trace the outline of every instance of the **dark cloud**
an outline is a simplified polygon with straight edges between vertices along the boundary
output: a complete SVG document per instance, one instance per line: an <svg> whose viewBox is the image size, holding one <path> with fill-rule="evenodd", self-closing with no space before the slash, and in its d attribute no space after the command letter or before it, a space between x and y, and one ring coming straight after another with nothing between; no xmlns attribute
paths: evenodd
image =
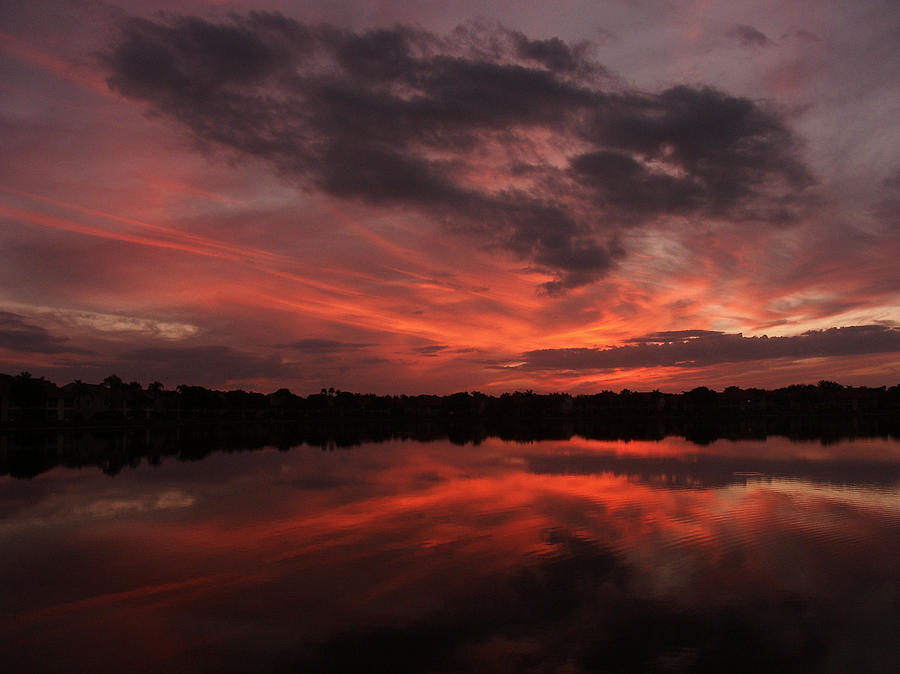
<svg viewBox="0 0 900 674"><path fill-rule="evenodd" d="M628 154L604 150L575 156L571 162L572 173L577 180L592 187L598 200L615 211L640 220L649 213L666 212L675 214L693 212L704 197L704 186L692 177L681 178L662 173L652 172Z"/></svg>
<svg viewBox="0 0 900 674"><path fill-rule="evenodd" d="M800 335L781 337L746 337L741 334L729 334L712 331L678 331L654 333L630 340L626 345L602 349L594 348L547 349L526 352L523 356L525 363L518 367L529 370L604 370L639 367L700 367L729 362L741 362L780 358L806 358L900 352L900 328L877 325L865 325L806 332Z"/></svg>
<svg viewBox="0 0 900 674"><path fill-rule="evenodd" d="M895 230L900 229L900 169L897 169L890 175L883 180L881 184L881 197L873 204L872 213L882 222Z"/></svg>
<svg viewBox="0 0 900 674"><path fill-rule="evenodd" d="M900 167L882 181L882 186L887 189L895 191L900 192Z"/></svg>
<svg viewBox="0 0 900 674"><path fill-rule="evenodd" d="M799 156L798 141L776 112L757 102L710 89L680 86L657 93L613 89L607 72L589 57L589 44L569 44L557 38L536 40L498 26L463 26L445 37L404 25L358 33L328 25L308 25L277 14L253 13L214 23L194 17L125 20L116 43L102 57L109 70L109 87L186 127L202 145L265 160L305 188L383 206L413 208L488 246L505 249L556 278L543 287L551 295L597 280L625 253L618 241L618 228L674 216L702 216L743 221L788 221L795 218L811 179Z"/></svg>
<svg viewBox="0 0 900 674"><path fill-rule="evenodd" d="M426 356L435 356L440 353L450 348L448 345L430 345L414 348L413 351Z"/></svg>
<svg viewBox="0 0 900 674"><path fill-rule="evenodd" d="M281 69L287 72L295 56L305 51L307 37L302 26L260 14L254 14L239 21L217 24L193 17L179 17L170 23L131 18L123 25L123 37L115 53L115 86L127 95L134 94L139 96L151 93L167 98L172 102L187 95L193 97L204 94L217 95L227 86L252 85Z"/></svg>
<svg viewBox="0 0 900 674"><path fill-rule="evenodd" d="M748 25L735 25L727 32L727 36L739 40L742 46L749 47L765 47L772 44L771 40L765 35L757 29Z"/></svg>
<svg viewBox="0 0 900 674"><path fill-rule="evenodd" d="M282 348L297 349L305 352L318 354L342 352L348 350L357 350L371 346L373 344L344 342L337 340L311 338L307 339L303 339L284 344L277 344L275 348Z"/></svg>
<svg viewBox="0 0 900 674"><path fill-rule="evenodd" d="M570 72L596 70L596 66L587 59L588 43L582 43L572 47L558 38L554 38L542 40L533 40L518 32L513 32L512 36L515 43L517 55L524 59L529 59L541 64L551 70L561 72Z"/></svg>
<svg viewBox="0 0 900 674"><path fill-rule="evenodd" d="M111 363L103 363L104 367L117 368L125 378L150 381L156 379L171 385L186 383L204 382L213 387L227 386L230 381L253 379L282 379L291 374L289 366L285 365L278 356L261 356L233 349L226 346L197 346L193 347L153 347L137 349L121 354Z"/></svg>
<svg viewBox="0 0 900 674"><path fill-rule="evenodd" d="M585 133L594 142L643 160L644 166L629 164L627 158L603 153L598 157L583 155L575 158L571 167L581 182L594 185L600 199L610 199L606 179L617 170L630 178L621 177L617 189L626 192L620 209L626 218L636 216L630 206L658 191L657 203L648 205L651 213L700 213L736 220L779 222L794 217L792 211L803 199L802 194L813 180L799 157L798 141L773 112L748 99L733 97L714 89L677 86L655 95L635 94L617 95L595 110ZM661 164L663 169L651 168L655 162Z"/></svg>
<svg viewBox="0 0 900 674"><path fill-rule="evenodd" d="M820 37L809 31L802 29L796 29L790 33L789 32L789 36L800 40L805 42L812 43L819 43L822 41Z"/></svg>
<svg viewBox="0 0 900 674"><path fill-rule="evenodd" d="M5 348L19 353L34 354L85 353L85 351L69 345L68 338L56 336L48 332L45 328L28 323L23 316L10 312L0 311L0 348Z"/></svg>
<svg viewBox="0 0 900 674"><path fill-rule="evenodd" d="M628 343L640 343L644 344L686 342L694 340L721 336L723 333L719 331L699 330L678 330L674 331L661 331L625 340Z"/></svg>

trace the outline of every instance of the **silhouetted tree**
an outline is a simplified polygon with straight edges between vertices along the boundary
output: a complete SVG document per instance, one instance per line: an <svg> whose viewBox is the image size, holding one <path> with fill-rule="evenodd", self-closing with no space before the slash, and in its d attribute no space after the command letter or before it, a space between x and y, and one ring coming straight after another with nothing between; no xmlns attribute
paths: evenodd
<svg viewBox="0 0 900 674"><path fill-rule="evenodd" d="M115 389L120 389L124 387L124 382L118 375L112 374L103 379L102 384L105 387L112 390Z"/></svg>

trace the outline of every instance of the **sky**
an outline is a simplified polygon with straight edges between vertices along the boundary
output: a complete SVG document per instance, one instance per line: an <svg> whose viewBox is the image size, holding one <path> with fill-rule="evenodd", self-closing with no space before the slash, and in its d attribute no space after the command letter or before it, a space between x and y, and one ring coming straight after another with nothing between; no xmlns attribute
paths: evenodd
<svg viewBox="0 0 900 674"><path fill-rule="evenodd" d="M95 382L114 373L126 380L270 391L283 386L304 395L326 387L373 393L644 390L683 391L700 385L773 387L828 379L855 386L900 384L900 175L900 3L888 1L624 1L292 2L0 0L0 372Z"/></svg>

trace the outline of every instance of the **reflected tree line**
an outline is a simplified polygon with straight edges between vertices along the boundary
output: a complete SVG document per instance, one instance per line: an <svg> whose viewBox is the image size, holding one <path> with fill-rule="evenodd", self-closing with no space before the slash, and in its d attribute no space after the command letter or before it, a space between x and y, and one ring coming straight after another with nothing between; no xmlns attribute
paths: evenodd
<svg viewBox="0 0 900 674"><path fill-rule="evenodd" d="M398 441L430 442L444 439L458 445L476 445L489 438L522 443L528 470L539 473L588 474L610 472L672 487L718 486L744 480L743 473L752 472L838 483L896 484L900 479L900 464L880 462L831 463L799 462L791 458L746 461L743 457L648 458L590 454L531 455L526 445L539 441L567 441L575 436L599 441L642 440L659 441L671 436L684 437L700 446L718 439L763 440L770 435L786 436L794 440L826 444L856 437L882 437L900 440L900 424L881 417L829 417L793 416L775 420L760 419L729 423L724 420L673 419L644 422L636 419L556 420L519 420L489 419L479 423L465 420L379 419L255 422L76 427L67 429L13 429L0 433L0 474L28 479L60 465L70 468L98 468L111 476L140 464L159 465L165 461L196 462L218 453L252 452L270 448L287 451L305 448L331 452L346 450L365 444Z"/></svg>

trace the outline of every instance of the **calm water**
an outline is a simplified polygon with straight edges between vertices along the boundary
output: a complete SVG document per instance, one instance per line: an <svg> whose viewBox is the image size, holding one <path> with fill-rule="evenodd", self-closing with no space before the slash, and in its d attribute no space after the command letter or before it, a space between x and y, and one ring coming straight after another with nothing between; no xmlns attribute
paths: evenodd
<svg viewBox="0 0 900 674"><path fill-rule="evenodd" d="M0 668L12 671L340 671L367 672L442 671L705 671L900 672L900 443L882 439L833 444L718 441L702 447L674 437L658 442L572 440L523 444L491 439L476 446L396 441L332 451L301 445L288 450L212 454L201 461L138 465L111 477L94 468L54 468L31 479L0 477Z"/></svg>

